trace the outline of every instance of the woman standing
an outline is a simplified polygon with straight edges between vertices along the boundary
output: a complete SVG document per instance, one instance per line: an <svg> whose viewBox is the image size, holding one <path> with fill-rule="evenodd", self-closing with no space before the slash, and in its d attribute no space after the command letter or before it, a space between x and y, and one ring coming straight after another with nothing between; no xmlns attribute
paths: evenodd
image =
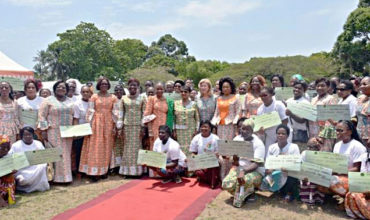
<svg viewBox="0 0 370 220"><path fill-rule="evenodd" d="M11 173L4 176L0 176L0 208L5 207L9 205L11 205L15 203L15 189L16 185L14 175L14 173ZM0 141L1 139L0 146L0 158L6 156L10 149L10 142L9 138L5 135L0 135Z"/></svg>
<svg viewBox="0 0 370 220"><path fill-rule="evenodd" d="M182 100L176 101L174 105L175 115L175 130L174 135L177 139L177 140L180 145L182 151L188 156L190 155L189 147L192 139L196 134L199 126L199 116L197 107L195 102L191 101L189 97L191 91L191 87L183 86L181 89Z"/></svg>
<svg viewBox="0 0 370 220"><path fill-rule="evenodd" d="M354 118L356 115L356 109L357 99L351 94L353 90L353 84L348 80L344 80L340 82L336 89L337 91L337 93L340 99L339 98L338 104L347 105L349 105L350 114L351 118Z"/></svg>
<svg viewBox="0 0 370 220"><path fill-rule="evenodd" d="M122 118L118 119L123 121L123 135L124 143L122 159L122 164L121 162L119 173L123 175L137 176L141 176L143 172L143 167L137 164L138 151L142 148L142 140L143 134L142 119L145 108L145 99L141 96L137 92L140 85L139 81L134 78L128 79L128 86L129 94L122 97L120 105L122 112Z"/></svg>
<svg viewBox="0 0 370 220"><path fill-rule="evenodd" d="M257 111L260 105L264 104L263 103L260 97L261 90L266 84L266 82L263 76L259 75L257 75L250 80L250 86L246 95L245 100L242 107L242 117L250 118L251 116L256 115L257 115Z"/></svg>
<svg viewBox="0 0 370 220"><path fill-rule="evenodd" d="M239 100L236 95L236 90L235 85L230 77L226 77L219 80L219 85L221 93L217 100L216 112L212 120L212 124L217 126L217 134L220 139L227 140L233 140L236 134L237 128L237 123L239 118L240 110L240 104ZM221 168L220 175L222 181L230 169L232 164L231 163L230 158L224 156L220 157L221 163Z"/></svg>
<svg viewBox="0 0 370 220"><path fill-rule="evenodd" d="M321 151L327 151L331 152L336 137L335 130L334 126L328 121L316 121L318 122L309 121L309 134L310 138L318 135L323 138L325 139L324 142L324 147ZM331 95L328 94L328 90L330 85L330 81L325 78L320 78L315 81L316 89L318 95L311 100L311 104L314 105L332 105L337 103L335 98Z"/></svg>
<svg viewBox="0 0 370 220"><path fill-rule="evenodd" d="M89 101L89 107L87 113L86 112L87 121L91 123L92 131L93 135L85 137L82 149L79 171L91 176L93 176L94 181L98 180L100 176L107 174L111 160L114 141L114 135L115 121L117 121L118 113L118 109L113 109L117 101L117 97L112 94L109 94L110 84L109 80L105 77L100 77L97 83L96 88L99 92L91 97Z"/></svg>
<svg viewBox="0 0 370 220"><path fill-rule="evenodd" d="M274 76L273 74L270 81L271 81L272 88L284 87L284 77L282 75L278 74L274 74Z"/></svg>
<svg viewBox="0 0 370 220"><path fill-rule="evenodd" d="M150 148L152 151L154 142L158 137L159 126L164 125L168 123L171 124L171 120L173 121L173 99L166 99L163 94L164 92L164 87L162 83L157 83L155 87L156 95L150 97L149 96L144 114L145 118L150 118L148 124ZM173 125L168 126L172 129Z"/></svg>
<svg viewBox="0 0 370 220"><path fill-rule="evenodd" d="M212 87L211 83L209 79L202 79L199 83L198 85L200 93L200 98L196 100L199 113L200 121L211 121L214 115L215 110L216 106L216 100L213 94L212 93Z"/></svg>
<svg viewBox="0 0 370 220"><path fill-rule="evenodd" d="M74 109L74 105L71 99L67 98L67 93L69 89L68 85L63 81L58 81L53 85L54 96L47 97L42 103L39 112L39 123L38 127L42 132L42 136L43 140L49 142L53 147L57 147L62 148L62 152L63 159L59 162L55 162L55 172L53 181L60 183L72 182L71 163L71 156L72 142L73 138L61 138L60 133L60 126L65 126L72 125L73 119Z"/></svg>
<svg viewBox="0 0 370 220"><path fill-rule="evenodd" d="M20 124L18 117L18 108L15 101L13 100L12 93L12 89L9 83L4 81L0 83L0 95L1 93L0 102L0 134L5 135L7 135L10 141L10 144L12 144L16 141L16 137L19 132Z"/></svg>
<svg viewBox="0 0 370 220"><path fill-rule="evenodd" d="M362 95L358 98L357 103L356 114L358 119L357 130L360 136L360 137L364 143L368 142L370 138L370 77L366 75L362 80L359 88L363 95Z"/></svg>

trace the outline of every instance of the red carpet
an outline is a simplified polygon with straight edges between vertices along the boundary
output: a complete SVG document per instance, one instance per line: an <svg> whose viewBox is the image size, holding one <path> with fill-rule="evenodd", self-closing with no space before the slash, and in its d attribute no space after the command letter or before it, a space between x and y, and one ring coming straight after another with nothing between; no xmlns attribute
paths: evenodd
<svg viewBox="0 0 370 220"><path fill-rule="evenodd" d="M221 189L213 190L206 186L199 185L199 183L195 183L195 179L191 179L183 178L183 183L179 184L171 183L163 184L158 180L150 179L138 180L134 180L113 190L107 192L92 200L73 209L69 210L54 217L55 220L74 219L78 220L85 219L108 219L110 220L117 219L192 219L196 218L200 214L207 204L211 201L220 193Z"/></svg>

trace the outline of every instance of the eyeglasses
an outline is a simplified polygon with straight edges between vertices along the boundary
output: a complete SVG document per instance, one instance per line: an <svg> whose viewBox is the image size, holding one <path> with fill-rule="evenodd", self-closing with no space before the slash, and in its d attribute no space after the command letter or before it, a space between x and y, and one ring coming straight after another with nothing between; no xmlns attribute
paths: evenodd
<svg viewBox="0 0 370 220"><path fill-rule="evenodd" d="M188 91L181 91L181 93L188 93Z"/></svg>
<svg viewBox="0 0 370 220"><path fill-rule="evenodd" d="M350 89L342 88L337 88L337 90L341 91L345 91Z"/></svg>
<svg viewBox="0 0 370 220"><path fill-rule="evenodd" d="M341 133L345 131L342 129L336 129L336 132L340 132Z"/></svg>

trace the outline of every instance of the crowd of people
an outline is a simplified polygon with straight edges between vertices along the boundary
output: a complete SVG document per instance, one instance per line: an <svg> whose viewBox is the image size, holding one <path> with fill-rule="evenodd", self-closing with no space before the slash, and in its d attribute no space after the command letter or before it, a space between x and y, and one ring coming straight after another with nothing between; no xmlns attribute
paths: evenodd
<svg viewBox="0 0 370 220"><path fill-rule="evenodd" d="M23 93L14 91L8 82L0 82L0 133L1 137L0 158L20 152L44 149L44 146L62 148L62 160L54 163L35 165L15 171L8 175L0 177L0 206L6 206L15 202L15 190L23 192L44 191L50 188L49 183L56 184L70 183L84 175L96 182L112 173L117 173L125 177L139 177L145 175L152 177L162 177L163 184L173 181L180 184L183 176L196 178L199 182L207 184L213 189L219 187L231 193L234 207L241 207L244 201L255 199L254 190L269 190L280 194L285 201L299 200L310 205L322 204L329 195L336 196L350 217L370 219L370 193L349 193L347 174L334 174L329 188L288 176L286 170L273 170L264 168L264 162L268 157L280 155L302 155L303 162L305 150L324 151L345 155L349 158L348 172L370 172L370 77L353 77L347 80L321 78L311 82L306 82L302 75L294 74L286 85L283 75L274 74L268 82L262 75L257 75L237 86L230 77L224 77L214 83L207 79L202 79L195 89L192 79L161 82L146 81L143 90L138 79L130 78L126 87L122 84L115 86L113 95L109 91L112 83L105 77L98 78L95 88L92 83L80 86L78 80L56 81L52 91L42 87L42 82L31 79L25 80ZM344 104L349 105L351 120L335 121L330 119L325 121L311 121L296 115L286 107L288 103L309 103L313 105L325 105ZM248 141L252 143L255 158L218 155L218 140ZM191 172L187 171L187 157L205 153L215 154L219 161L219 167L199 170ZM167 164L165 169L146 166L137 164L138 153L141 148L167 154ZM91 124L92 136L62 138L60 134L60 126L84 124ZM276 111L281 119L280 125L254 131L255 124L252 117ZM25 124L20 117L22 110L33 110L38 112L37 124ZM281 87L293 87L292 97L286 100L278 100L275 96L275 89Z"/></svg>

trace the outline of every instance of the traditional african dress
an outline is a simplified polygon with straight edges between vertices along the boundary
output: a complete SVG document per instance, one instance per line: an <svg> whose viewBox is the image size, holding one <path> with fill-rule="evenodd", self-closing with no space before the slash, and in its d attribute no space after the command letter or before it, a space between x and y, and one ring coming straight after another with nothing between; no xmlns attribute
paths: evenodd
<svg viewBox="0 0 370 220"><path fill-rule="evenodd" d="M143 167L137 164L138 152L142 147L141 133L142 125L142 121L143 113L145 109L145 99L139 96L132 99L128 96L123 96L122 99L121 104L123 120L124 144L122 159L122 164L121 162L119 173L123 175L138 176L142 175L143 171Z"/></svg>
<svg viewBox="0 0 370 220"><path fill-rule="evenodd" d="M43 101L40 108L39 113L39 126L40 130L47 130L48 142L54 147L61 148L63 153L62 154L63 158L61 161L54 163L54 169L55 171L53 181L56 182L72 182L71 163L71 156L72 144L73 138L61 138L60 131L60 126L72 125L73 120L74 108L74 104L71 99L67 98L63 101L57 100L54 96L50 96Z"/></svg>
<svg viewBox="0 0 370 220"><path fill-rule="evenodd" d="M18 117L18 108L15 101L11 101L11 103L7 104L0 103L0 134L2 135L6 135L8 136L10 140L10 144L13 144L16 140L16 135L19 133L20 125Z"/></svg>
<svg viewBox="0 0 370 220"><path fill-rule="evenodd" d="M111 162L113 145L114 145L114 130L115 122L118 117L118 105L116 110L114 107L118 100L115 95L102 96L95 94L89 99L89 108L86 115L88 121L91 121L92 135L85 137L82 149L79 171L92 176L97 176L106 174L109 168ZM93 120L90 120L91 116Z"/></svg>
<svg viewBox="0 0 370 220"><path fill-rule="evenodd" d="M252 116L257 115L257 111L259 107L263 104L263 102L260 97L256 97L251 94L252 93L248 93L245 95L244 102L242 108L242 116L248 118L249 118Z"/></svg>
<svg viewBox="0 0 370 220"><path fill-rule="evenodd" d="M318 136L324 138L324 147L323 151L327 151L331 152L336 138L336 134L334 126L328 121L319 121L315 122L313 121L309 121L309 134L310 138ZM337 103L337 99L334 97L328 94L327 93L324 97L320 98L317 96L312 99L311 102L312 105L332 105Z"/></svg>
<svg viewBox="0 0 370 220"><path fill-rule="evenodd" d="M199 113L200 121L211 121L214 115L216 106L216 100L215 96L212 95L212 96L206 99L202 97L198 98L196 101Z"/></svg>
<svg viewBox="0 0 370 220"><path fill-rule="evenodd" d="M114 142L112 152L112 156L110 166L110 168L113 168L120 167L122 162L122 157L123 153L124 143L121 138L117 135L118 136L114 136ZM119 105L116 108L120 109L121 102L122 98L120 100L119 98L116 104L117 105ZM140 97L144 98L146 97L142 96Z"/></svg>
<svg viewBox="0 0 370 220"><path fill-rule="evenodd" d="M184 107L181 100L177 101L176 100L174 106L175 112L175 127L177 138L177 140L180 145L181 149L186 155L187 156L191 154L189 150L189 147L192 140L193 136L198 129L199 125L199 116L196 104L195 102L191 101L185 106Z"/></svg>
<svg viewBox="0 0 370 220"><path fill-rule="evenodd" d="M15 188L16 184L15 183L15 179L13 174L8 174L8 175L0 177L0 197L10 205L14 204L15 202Z"/></svg>
<svg viewBox="0 0 370 220"><path fill-rule="evenodd" d="M369 139L370 135L370 99L368 96L364 95L363 95L358 98L356 113L358 120L357 126L357 130L359 135L362 140L365 140ZM363 142L366 143L365 141Z"/></svg>
<svg viewBox="0 0 370 220"><path fill-rule="evenodd" d="M152 96L148 98L148 99L144 114L144 116L153 115L151 114L155 115L155 119L148 123L149 136L150 140L150 150L154 149L153 148L154 142L158 137L158 132L159 126L167 124L166 123L168 107L167 103L166 98L162 97L161 99L158 99L157 96Z"/></svg>

